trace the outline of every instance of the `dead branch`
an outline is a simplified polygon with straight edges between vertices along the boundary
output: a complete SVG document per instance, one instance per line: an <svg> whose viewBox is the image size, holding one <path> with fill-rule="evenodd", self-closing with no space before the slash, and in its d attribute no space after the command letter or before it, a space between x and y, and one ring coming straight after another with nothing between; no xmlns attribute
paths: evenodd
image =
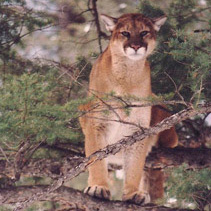
<svg viewBox="0 0 211 211"><path fill-rule="evenodd" d="M94 18L95 23L97 31L98 37L98 41L100 52L101 54L102 52L102 42L101 40L103 36L106 39L110 38L101 30L100 22L99 21L99 17L97 9L97 0L93 0L91 1L92 7L93 8L89 8L91 11Z"/></svg>
<svg viewBox="0 0 211 211"><path fill-rule="evenodd" d="M48 201L60 203L60 207L57 209L55 208L54 210L92 210L97 210L102 211L106 210L121 211L135 210L144 211L148 210L159 211L180 211L184 210L184 209L180 209L161 206L151 204L143 206L140 206L120 201L106 201L99 199L94 198L87 195L77 190L63 186L59 188L54 192L52 192L45 197L42 201ZM33 196L36 192L45 192L48 186L21 186L23 187L18 187L14 189L0 189L0 200L4 199L3 200L4 205L14 205L17 201L22 202ZM22 194L17 194L17 192L20 193Z"/></svg>
<svg viewBox="0 0 211 211"><path fill-rule="evenodd" d="M211 168L211 149L207 148L190 148L178 147L173 149L165 148L154 149L148 156L146 161L145 168L156 169L160 169L169 168L181 165L181 164L186 163L190 168L194 169ZM83 161L84 157L78 155L66 157L62 160L50 159L39 159L31 160L29 164L22 169L20 173L25 176L30 177L49 177L54 180L59 179L61 175L65 175L65 173L70 171L72 168L76 167L79 163ZM9 163L4 160L0 160L0 167L2 178L7 179L8 183L0 184L0 187L5 187L12 186L16 180L14 180L14 170L13 165ZM121 167L123 166L109 165L109 169L115 170L123 168ZM71 152L67 154L73 153Z"/></svg>
<svg viewBox="0 0 211 211"><path fill-rule="evenodd" d="M211 149L207 148L190 148L178 147L173 149L168 148L164 148L154 149L148 156L146 161L145 168L156 169L160 169L169 168L181 165L181 164L186 163L190 168L194 169L211 168ZM65 175L65 173L69 171L83 161L84 157L83 157L76 153L76 155L67 157L61 160L53 159L41 159L31 160L30 163L21 170L21 175L32 177L49 177L54 180L60 178L60 175ZM13 171L14 173L13 165L9 163L4 160L0 160L0 167L2 178L6 178L9 184L0 184L0 187L7 187L12 185L11 182L14 184L15 180L13 180ZM121 167L123 166L109 165L109 169L115 170L123 168ZM72 153L72 151L67 151L68 154Z"/></svg>
<svg viewBox="0 0 211 211"><path fill-rule="evenodd" d="M134 132L131 136L123 138L116 143L108 146L94 153L88 157L83 159L81 163L77 167L73 168L69 171L65 175L60 177L57 181L53 182L51 186L46 190L37 193L22 202L16 202L16 210L22 210L28 205L35 201L42 200L48 195L62 186L66 181L70 180L78 175L82 172L86 170L88 166L89 166L98 160L101 160L107 157L108 155L113 154L113 155L117 153L121 150L127 147L132 145L138 141L140 141L149 136L157 134L160 132L170 128L174 125L188 118L193 117L199 114L204 113L211 112L211 103L206 103L208 104L201 105L196 108L191 106L186 109L179 112L165 119L153 127L144 129L140 131Z"/></svg>

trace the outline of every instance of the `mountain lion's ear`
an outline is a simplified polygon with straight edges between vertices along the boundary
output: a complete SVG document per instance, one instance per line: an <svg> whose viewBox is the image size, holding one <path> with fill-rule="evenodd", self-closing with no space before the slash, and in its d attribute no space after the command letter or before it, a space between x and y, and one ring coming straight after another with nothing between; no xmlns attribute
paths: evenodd
<svg viewBox="0 0 211 211"><path fill-rule="evenodd" d="M167 18L165 15L157 18L152 19L152 20L154 24L154 29L157 31L159 31L161 26L164 24L167 19Z"/></svg>
<svg viewBox="0 0 211 211"><path fill-rule="evenodd" d="M113 31L118 19L116 18L111 17L104 14L99 15L101 16L101 19L105 25L105 26L107 30L112 32Z"/></svg>

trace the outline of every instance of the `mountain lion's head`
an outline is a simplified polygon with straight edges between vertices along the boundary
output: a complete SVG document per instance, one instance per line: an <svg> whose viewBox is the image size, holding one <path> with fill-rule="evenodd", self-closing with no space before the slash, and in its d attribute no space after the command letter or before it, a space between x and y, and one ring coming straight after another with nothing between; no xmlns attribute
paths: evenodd
<svg viewBox="0 0 211 211"><path fill-rule="evenodd" d="M125 14L118 18L114 18L106 15L101 15L102 20L105 24L107 30L112 32L112 36L110 42L111 47L116 53L121 54L127 57L132 60L140 60L145 58L154 50L155 46L156 33L165 22L167 18L164 16L154 19L147 18L143 15L138 13L132 14Z"/></svg>

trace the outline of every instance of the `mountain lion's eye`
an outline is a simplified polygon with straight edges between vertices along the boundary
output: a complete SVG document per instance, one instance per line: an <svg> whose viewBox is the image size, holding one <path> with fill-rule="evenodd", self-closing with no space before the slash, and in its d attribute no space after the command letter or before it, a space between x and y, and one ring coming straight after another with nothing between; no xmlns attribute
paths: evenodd
<svg viewBox="0 0 211 211"><path fill-rule="evenodd" d="M124 31L120 33L122 34L122 35L128 38L130 37L130 33L126 31Z"/></svg>
<svg viewBox="0 0 211 211"><path fill-rule="evenodd" d="M142 37L146 36L149 32L150 31L143 31L141 32L140 33L141 38Z"/></svg>

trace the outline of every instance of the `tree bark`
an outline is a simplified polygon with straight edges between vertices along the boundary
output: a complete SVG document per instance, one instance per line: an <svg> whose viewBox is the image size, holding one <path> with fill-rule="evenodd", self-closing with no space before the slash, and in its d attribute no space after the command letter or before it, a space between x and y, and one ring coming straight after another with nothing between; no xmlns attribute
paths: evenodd
<svg viewBox="0 0 211 211"><path fill-rule="evenodd" d="M119 211L124 211L135 210L144 211L148 210L153 211L184 211L189 209L172 208L163 206L159 206L151 204L143 206L140 206L120 201L107 201L91 197L77 190L63 186L53 192L49 193L42 201L50 201L59 203L61 207L53 209L56 211L63 210L88 210L95 210L102 211L106 210ZM47 186L21 186L23 187L18 187L14 189L0 189L0 200L3 201L4 205L14 205L14 209L17 201L22 202L27 201L28 198L32 197L34 193L41 192L45 193Z"/></svg>

